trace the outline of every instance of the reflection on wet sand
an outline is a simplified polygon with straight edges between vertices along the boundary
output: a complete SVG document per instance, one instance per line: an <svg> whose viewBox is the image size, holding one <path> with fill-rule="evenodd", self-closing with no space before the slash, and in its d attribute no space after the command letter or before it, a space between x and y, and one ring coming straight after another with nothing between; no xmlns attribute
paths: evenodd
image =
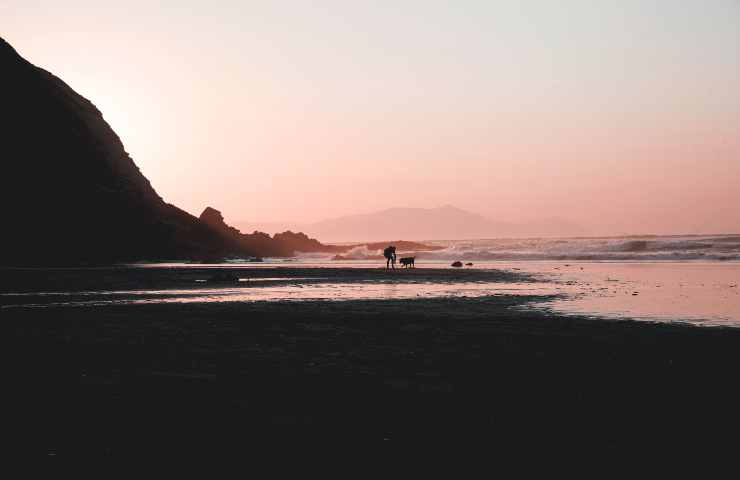
<svg viewBox="0 0 740 480"><path fill-rule="evenodd" d="M1 308L179 303L387 300L481 297L507 295L532 295L548 298L545 302L520 307L546 309L561 313L614 318L633 318L652 321L684 321L705 325L740 325L740 263L648 262L620 263L608 262L517 262L513 263L480 263L474 269L454 270L435 264L420 265L419 269L400 272L387 272L361 264L339 268L320 265L242 267L174 264L127 267L102 271L98 269L68 271L44 272L44 285L38 285L38 272L15 272L19 280L11 290L0 294ZM240 280L227 285L210 283L208 279L217 268L231 271ZM106 279L100 288L91 288L90 277Z"/></svg>
<svg viewBox="0 0 740 480"><path fill-rule="evenodd" d="M62 292L0 294L6 307L21 307L82 306L128 304L191 303L278 301L324 300L330 301L353 300L379 300L450 297L475 297L518 294L535 295L546 295L556 293L551 284L531 282L455 282L437 283L426 281L404 282L370 280L347 282L338 281L328 282L315 279L275 278L247 282L228 287L153 290Z"/></svg>
<svg viewBox="0 0 740 480"><path fill-rule="evenodd" d="M595 263L562 267L558 278L560 282L576 288L565 300L559 299L547 304L556 311L579 314L589 314L613 318L630 318L659 321L684 321L697 324L714 325L731 325L740 326L740 263L695 263L691 262L671 263L636 263Z"/></svg>

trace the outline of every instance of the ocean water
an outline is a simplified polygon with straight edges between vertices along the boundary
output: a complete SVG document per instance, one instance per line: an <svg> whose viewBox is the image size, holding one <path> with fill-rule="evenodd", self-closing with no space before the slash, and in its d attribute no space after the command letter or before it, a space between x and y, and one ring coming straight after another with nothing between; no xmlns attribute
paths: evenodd
<svg viewBox="0 0 740 480"><path fill-rule="evenodd" d="M440 250L427 252L400 252L401 254L414 253L419 261L531 261L548 260L559 261L563 260L584 261L706 261L740 261L740 235L699 235L695 236L638 236L587 238L542 238L433 241L421 242L431 245L444 247ZM371 251L364 247L357 247L344 256L355 260L372 259L383 252ZM303 258L319 259L322 255L302 255Z"/></svg>

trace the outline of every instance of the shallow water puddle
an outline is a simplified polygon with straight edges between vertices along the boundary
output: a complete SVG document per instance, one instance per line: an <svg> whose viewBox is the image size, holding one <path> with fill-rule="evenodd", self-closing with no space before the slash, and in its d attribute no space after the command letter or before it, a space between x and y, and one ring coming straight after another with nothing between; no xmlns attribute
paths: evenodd
<svg viewBox="0 0 740 480"><path fill-rule="evenodd" d="M557 277L560 282L568 283L571 290L568 296L545 303L544 307L560 313L582 314L613 318L630 318L654 321L674 321L708 325L723 325L740 326L740 290L737 286L740 278L740 263L650 263L594 263L578 265L578 268L563 268Z"/></svg>
<svg viewBox="0 0 740 480"><path fill-rule="evenodd" d="M356 282L354 283L300 283L275 286L252 286L199 289L114 291L70 293L56 292L41 294L2 294L6 296L42 297L44 302L20 302L2 307L100 306L105 305L134 304L187 303L323 300L370 300L457 297L479 297L495 295L544 295L556 293L552 284L542 283L480 283L476 282L456 283L444 283L420 282L416 283L368 282Z"/></svg>

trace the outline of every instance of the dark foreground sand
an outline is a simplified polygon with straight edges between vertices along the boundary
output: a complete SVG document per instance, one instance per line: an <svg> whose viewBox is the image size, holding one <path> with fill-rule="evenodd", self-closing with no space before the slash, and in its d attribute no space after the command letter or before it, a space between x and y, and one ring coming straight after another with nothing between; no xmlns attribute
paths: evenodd
<svg viewBox="0 0 740 480"><path fill-rule="evenodd" d="M48 292L117 291L144 289L223 288L235 285L220 283L197 283L198 280L206 280L219 273L225 273L247 280L241 287L259 286L274 283L272 279L282 279L299 278L301 283L356 283L390 281L404 284L423 282L448 283L471 282L486 282L491 283L532 281L531 277L523 273L505 270L487 269L422 268L389 270L384 268L318 267L279 267L257 264L251 267L229 266L189 266L182 264L170 267L156 266L131 267L127 266L104 267L44 269L22 268L0 268L0 293L15 292Z"/></svg>
<svg viewBox="0 0 740 480"><path fill-rule="evenodd" d="M501 297L376 301L135 305L0 310L0 339L8 373L4 376L5 435L15 440L10 450L32 455L110 455L122 458L139 455L248 453L256 446L379 445L410 446L469 445L527 451L560 449L574 453L597 450L640 451L728 446L724 435L739 432L737 384L740 349L740 330L567 318L523 308L534 297Z"/></svg>

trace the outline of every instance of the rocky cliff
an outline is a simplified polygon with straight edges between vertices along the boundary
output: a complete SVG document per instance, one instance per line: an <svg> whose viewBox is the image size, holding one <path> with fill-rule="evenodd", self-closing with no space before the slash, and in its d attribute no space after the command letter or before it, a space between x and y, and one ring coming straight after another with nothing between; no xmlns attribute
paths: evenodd
<svg viewBox="0 0 740 480"><path fill-rule="evenodd" d="M60 79L23 59L8 43L0 39L0 163L2 181L0 200L5 213L2 222L2 247L0 251L0 264L71 264L163 259L210 258L236 254L255 254L228 236L211 228L187 213L163 201L127 154L121 141L92 103L78 94Z"/></svg>

